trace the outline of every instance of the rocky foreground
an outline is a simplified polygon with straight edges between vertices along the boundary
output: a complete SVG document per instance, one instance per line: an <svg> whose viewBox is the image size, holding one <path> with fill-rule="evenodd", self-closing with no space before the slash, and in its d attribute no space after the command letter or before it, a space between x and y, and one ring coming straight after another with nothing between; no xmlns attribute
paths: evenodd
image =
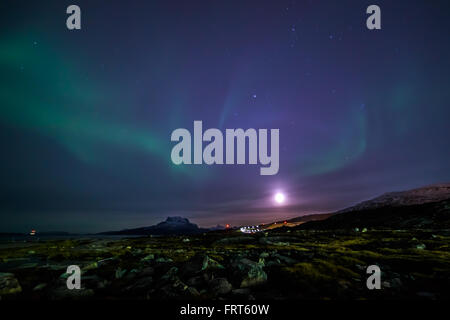
<svg viewBox="0 0 450 320"><path fill-rule="evenodd" d="M146 237L127 239L79 239L26 243L11 243L0 246L0 295L2 300L31 299L199 299L407 299L450 299L450 231L405 230L383 231L372 230L326 231L289 230L282 228L266 233L244 235L235 231L223 232L214 232L188 237ZM366 286L367 266L377 264L382 270L382 290L368 290ZM68 290L66 286L66 267L76 264L82 269L81 290Z"/></svg>

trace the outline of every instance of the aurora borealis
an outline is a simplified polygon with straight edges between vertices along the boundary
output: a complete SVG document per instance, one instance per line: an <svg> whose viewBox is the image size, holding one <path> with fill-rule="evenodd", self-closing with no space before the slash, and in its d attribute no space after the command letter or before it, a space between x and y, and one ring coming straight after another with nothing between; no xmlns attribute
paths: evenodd
<svg viewBox="0 0 450 320"><path fill-rule="evenodd" d="M65 25L67 1L8 1L0 4L0 140L2 152L1 177L0 231L59 230L74 232L93 232L150 225L170 215L184 216L203 226L268 222L310 213L340 209L384 192L406 189L450 180L450 89L449 3L444 1L376 1L382 10L382 30L367 30L365 9L371 1L174 1L74 1L82 9L82 30L68 31ZM280 128L280 169L276 176L260 176L255 166L175 166L170 159L170 135L173 129L191 127L194 120L202 120L207 128ZM275 192L286 194L286 204L278 207L272 203Z"/></svg>

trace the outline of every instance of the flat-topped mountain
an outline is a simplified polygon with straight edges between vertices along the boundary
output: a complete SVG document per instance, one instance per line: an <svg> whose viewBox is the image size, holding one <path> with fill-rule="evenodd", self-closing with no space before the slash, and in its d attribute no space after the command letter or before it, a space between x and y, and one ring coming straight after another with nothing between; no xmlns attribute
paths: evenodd
<svg viewBox="0 0 450 320"><path fill-rule="evenodd" d="M191 223L187 218L177 216L173 217L169 217L164 221L152 226L131 229L127 229L118 231L112 231L100 233L106 235L180 235L201 233L209 230L200 228L195 224Z"/></svg>

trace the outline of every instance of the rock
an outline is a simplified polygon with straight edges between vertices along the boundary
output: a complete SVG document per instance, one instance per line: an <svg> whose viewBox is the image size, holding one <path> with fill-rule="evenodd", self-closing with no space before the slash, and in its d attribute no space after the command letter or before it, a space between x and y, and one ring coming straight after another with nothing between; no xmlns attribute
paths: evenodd
<svg viewBox="0 0 450 320"><path fill-rule="evenodd" d="M343 289L347 290L350 286L351 283L349 281L343 280L339 280L338 283Z"/></svg>
<svg viewBox="0 0 450 320"><path fill-rule="evenodd" d="M284 256L279 254L274 254L273 257L278 259L283 262L287 264L294 264L298 262L296 260L289 257Z"/></svg>
<svg viewBox="0 0 450 320"><path fill-rule="evenodd" d="M238 288L240 289L236 289L232 290L232 294L234 295L241 296L249 296L251 292L252 291L248 288Z"/></svg>
<svg viewBox="0 0 450 320"><path fill-rule="evenodd" d="M24 264L20 266L19 265L19 269L26 269L35 268L39 265L36 263L26 263Z"/></svg>
<svg viewBox="0 0 450 320"><path fill-rule="evenodd" d="M94 289L102 289L106 287L109 281L102 279L96 275L91 275L89 276L83 276L82 279L82 285L87 288Z"/></svg>
<svg viewBox="0 0 450 320"><path fill-rule="evenodd" d="M363 271L367 269L363 266L359 264L356 264L355 266L358 270Z"/></svg>
<svg viewBox="0 0 450 320"><path fill-rule="evenodd" d="M144 277L137 280L131 285L126 288L127 291L130 291L136 294L143 293L152 288L153 284L153 278L149 276L148 277Z"/></svg>
<svg viewBox="0 0 450 320"><path fill-rule="evenodd" d="M266 245L270 245L285 246L289 245L290 240L295 242L297 240L295 237L289 236L290 237L284 236L271 236L269 237L262 237L259 239L259 243Z"/></svg>
<svg viewBox="0 0 450 320"><path fill-rule="evenodd" d="M39 291L45 288L46 286L47 288L47 283L41 283L37 285L33 288L33 291Z"/></svg>
<svg viewBox="0 0 450 320"><path fill-rule="evenodd" d="M402 282L400 278L393 278L390 282L391 287L396 288L398 288L402 286Z"/></svg>
<svg viewBox="0 0 450 320"><path fill-rule="evenodd" d="M242 258L234 261L232 264L233 267L238 269L240 271L248 271L253 265L257 265L258 263L246 258Z"/></svg>
<svg viewBox="0 0 450 320"><path fill-rule="evenodd" d="M265 266L268 267L278 266L281 265L281 261L278 259L274 259L276 260L271 260L265 263Z"/></svg>
<svg viewBox="0 0 450 320"><path fill-rule="evenodd" d="M202 266L201 270L214 269L224 269L224 267L219 263L215 260L206 255L203 260Z"/></svg>
<svg viewBox="0 0 450 320"><path fill-rule="evenodd" d="M205 282L205 278L202 276L194 276L196 277L192 277L187 280L187 284L191 286L196 287L202 286Z"/></svg>
<svg viewBox="0 0 450 320"><path fill-rule="evenodd" d="M273 242L272 245L279 246L288 246L291 244L288 242Z"/></svg>
<svg viewBox="0 0 450 320"><path fill-rule="evenodd" d="M201 296L200 295L200 294L196 288L194 287L188 287L187 290L190 296L195 297Z"/></svg>
<svg viewBox="0 0 450 320"><path fill-rule="evenodd" d="M98 263L96 262L92 262L94 263L89 264L83 268L83 271L87 271L90 270L99 268L98 267Z"/></svg>
<svg viewBox="0 0 450 320"><path fill-rule="evenodd" d="M422 250L426 249L426 245L422 243L423 244L419 244L415 247L417 248L415 249Z"/></svg>
<svg viewBox="0 0 450 320"><path fill-rule="evenodd" d="M184 283L177 277L176 276L175 281L174 281L163 286L157 291L157 298L159 299L163 298L164 299L186 297L188 297L192 295L192 290L188 290L189 286Z"/></svg>
<svg viewBox="0 0 450 320"><path fill-rule="evenodd" d="M246 243L253 242L255 239L253 237L247 236L237 236L239 237L234 237L224 238L219 240L214 243L218 244L229 244Z"/></svg>
<svg viewBox="0 0 450 320"><path fill-rule="evenodd" d="M155 256L154 258L154 254L150 254L140 260L143 262L147 262L153 260L154 260Z"/></svg>
<svg viewBox="0 0 450 320"><path fill-rule="evenodd" d="M174 282L173 283L169 283L160 288L158 292L158 298L162 298L166 299L171 298L179 298L183 296L189 296L192 294L192 290L187 290L190 288L178 278L176 277Z"/></svg>
<svg viewBox="0 0 450 320"><path fill-rule="evenodd" d="M138 249L140 248L133 250L132 253L133 256L137 256L142 255L143 252L142 249Z"/></svg>
<svg viewBox="0 0 450 320"><path fill-rule="evenodd" d="M155 262L160 263L167 263L172 262L174 261L170 258L167 258L167 259L163 257L161 257L155 260L157 261Z"/></svg>
<svg viewBox="0 0 450 320"><path fill-rule="evenodd" d="M60 271L67 270L67 265L45 265L40 267L38 268L40 268L52 271Z"/></svg>
<svg viewBox="0 0 450 320"><path fill-rule="evenodd" d="M131 280L137 276L137 275L140 271L137 269L132 269L125 277L126 280Z"/></svg>
<svg viewBox="0 0 450 320"><path fill-rule="evenodd" d="M242 280L241 284L241 288L243 288L255 286L260 285L266 282L267 280L267 274L263 271L262 266L258 264L253 264L247 274L247 277Z"/></svg>
<svg viewBox="0 0 450 320"><path fill-rule="evenodd" d="M20 293L22 289L18 281L12 273L0 273L0 296L1 296Z"/></svg>
<svg viewBox="0 0 450 320"><path fill-rule="evenodd" d="M142 269L140 273L137 275L140 277L145 277L152 276L154 273L154 269L151 267L147 267L143 269Z"/></svg>
<svg viewBox="0 0 450 320"><path fill-rule="evenodd" d="M175 279L176 275L178 271L178 268L176 267L171 267L167 272L167 273L162 276L161 279L164 280L171 280Z"/></svg>
<svg viewBox="0 0 450 320"><path fill-rule="evenodd" d="M116 257L112 257L104 259L98 261L97 263L97 267L101 267L109 265L113 263L114 262L118 261L118 258Z"/></svg>
<svg viewBox="0 0 450 320"><path fill-rule="evenodd" d="M209 282L209 286L214 295L223 295L228 293L232 290L232 286L228 281L226 278L215 278Z"/></svg>
<svg viewBox="0 0 450 320"><path fill-rule="evenodd" d="M172 287L178 289L176 290L181 290L183 291L187 289L188 289L189 286L188 286L180 280L181 279L176 278L172 285Z"/></svg>
<svg viewBox="0 0 450 320"><path fill-rule="evenodd" d="M203 266L204 268L204 263L209 264L209 259L208 259L203 255L197 254L188 261L184 263L182 270L182 273L186 276L191 277L197 275L200 271L201 273Z"/></svg>
<svg viewBox="0 0 450 320"><path fill-rule="evenodd" d="M126 274L127 270L125 269L122 270L120 267L117 270L116 268L115 277L116 279L120 279Z"/></svg>

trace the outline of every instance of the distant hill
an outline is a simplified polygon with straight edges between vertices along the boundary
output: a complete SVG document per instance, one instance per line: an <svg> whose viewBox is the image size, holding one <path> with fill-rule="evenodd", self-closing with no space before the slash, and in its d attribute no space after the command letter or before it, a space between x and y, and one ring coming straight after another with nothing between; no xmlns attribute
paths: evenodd
<svg viewBox="0 0 450 320"><path fill-rule="evenodd" d="M445 184L436 184L410 190L397 192L389 192L370 200L362 202L356 205L337 212L335 213L343 213L353 211L359 211L391 206L396 207L414 205L422 204L450 199L450 182Z"/></svg>
<svg viewBox="0 0 450 320"><path fill-rule="evenodd" d="M314 214L302 216L294 218L287 220L287 223L305 223L311 221L317 221L324 220L328 218L334 214L332 213L325 213L323 214Z"/></svg>
<svg viewBox="0 0 450 320"><path fill-rule="evenodd" d="M168 217L165 221L161 222L156 225L151 226L132 229L128 229L117 231L112 231L100 233L98 234L105 235L184 235L195 234L205 232L209 230L207 229L200 228L195 224L191 223L187 218L179 217Z"/></svg>
<svg viewBox="0 0 450 320"><path fill-rule="evenodd" d="M54 236L64 236L77 235L68 232L62 231L46 231L42 232L37 232L36 235Z"/></svg>
<svg viewBox="0 0 450 320"><path fill-rule="evenodd" d="M334 214L332 213L326 213L322 214L314 214L306 215L289 219L287 220L277 221L272 223L266 224L262 227L266 230L268 229L272 229L285 226L288 227L292 227L297 226L310 221L315 221L324 220L328 218Z"/></svg>
<svg viewBox="0 0 450 320"><path fill-rule="evenodd" d="M328 218L322 221L311 221L297 227L300 229L336 229L373 227L382 228L400 229L417 228L446 229L450 228L450 184L438 184L401 192L392 192L337 212Z"/></svg>
<svg viewBox="0 0 450 320"><path fill-rule="evenodd" d="M0 232L0 237L4 237L17 236L21 236L26 235L22 233L6 232Z"/></svg>

